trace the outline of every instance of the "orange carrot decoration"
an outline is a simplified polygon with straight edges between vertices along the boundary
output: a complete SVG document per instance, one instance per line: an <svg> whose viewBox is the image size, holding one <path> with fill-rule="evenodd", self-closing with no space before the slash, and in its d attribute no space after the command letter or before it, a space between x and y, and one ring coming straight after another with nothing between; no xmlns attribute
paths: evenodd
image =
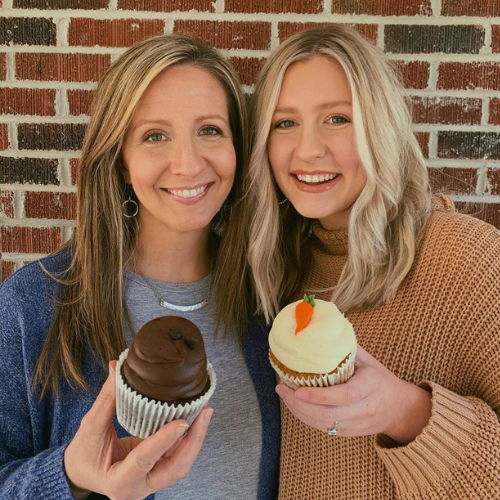
<svg viewBox="0 0 500 500"><path fill-rule="evenodd" d="M315 303L314 300L314 294L310 295L304 294L303 301L298 304L295 309L296 327L295 331L295 335L307 327L311 320L313 315Z"/></svg>

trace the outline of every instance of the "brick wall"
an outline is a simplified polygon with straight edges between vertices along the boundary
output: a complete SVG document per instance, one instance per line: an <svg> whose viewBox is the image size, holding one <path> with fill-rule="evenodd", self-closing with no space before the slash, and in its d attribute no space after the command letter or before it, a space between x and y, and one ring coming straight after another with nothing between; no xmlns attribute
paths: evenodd
<svg viewBox="0 0 500 500"><path fill-rule="evenodd" d="M403 79L415 122L414 128L428 162L433 190L450 193L460 209L500 227L500 0L109 0L0 0L0 280L24 263L54 250L69 237L75 214L75 174L93 90L99 77L127 46L154 34L172 31L198 35L228 52L249 91L262 61L279 42L304 27L333 22L352 24L386 52Z"/></svg>

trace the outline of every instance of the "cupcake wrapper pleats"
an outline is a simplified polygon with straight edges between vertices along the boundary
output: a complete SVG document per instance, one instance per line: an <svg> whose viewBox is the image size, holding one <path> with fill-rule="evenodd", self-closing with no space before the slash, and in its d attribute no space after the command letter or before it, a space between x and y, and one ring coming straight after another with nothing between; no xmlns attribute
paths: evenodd
<svg viewBox="0 0 500 500"><path fill-rule="evenodd" d="M340 384L345 382L353 375L355 366L354 364L356 352L356 348L354 348L347 359L333 372L328 374L319 374L316 376L307 378L292 376L285 373L270 359L271 365L277 373L282 382L286 384L289 388L295 389L306 386L311 387L325 387Z"/></svg>

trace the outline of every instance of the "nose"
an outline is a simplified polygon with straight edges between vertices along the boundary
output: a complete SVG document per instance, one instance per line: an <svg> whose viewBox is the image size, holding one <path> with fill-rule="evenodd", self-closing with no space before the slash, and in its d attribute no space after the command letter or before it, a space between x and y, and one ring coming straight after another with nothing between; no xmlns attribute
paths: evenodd
<svg viewBox="0 0 500 500"><path fill-rule="evenodd" d="M174 140L169 154L170 168L171 173L175 175L181 175L189 179L195 179L204 168L205 164L203 156L201 154L194 138L190 137L179 137Z"/></svg>
<svg viewBox="0 0 500 500"><path fill-rule="evenodd" d="M303 125L301 128L300 132L295 150L295 155L302 161L308 163L314 162L314 161L323 157L326 152L326 147L322 139L320 131L316 127Z"/></svg>

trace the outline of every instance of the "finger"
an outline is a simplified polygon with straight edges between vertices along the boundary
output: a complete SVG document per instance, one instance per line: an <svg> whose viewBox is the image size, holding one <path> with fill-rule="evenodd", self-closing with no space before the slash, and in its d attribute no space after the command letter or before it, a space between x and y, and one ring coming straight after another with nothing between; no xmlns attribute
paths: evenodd
<svg viewBox="0 0 500 500"><path fill-rule="evenodd" d="M177 444L174 453L167 459L159 461L149 475L148 480L152 491L156 491L161 488L169 485L183 478L188 474L202 447L213 412L213 408L205 407L193 423L189 429L186 436Z"/></svg>
<svg viewBox="0 0 500 500"><path fill-rule="evenodd" d="M104 429L109 425L115 413L116 407L116 388L115 376L116 362L110 362L109 367L109 374L94 403L84 418L88 424L97 429Z"/></svg>
<svg viewBox="0 0 500 500"><path fill-rule="evenodd" d="M300 388L295 391L295 397L300 401L307 402L313 404L332 406L341 406L352 405L365 398L369 392L369 384L360 382L364 381L364 377L359 371L358 374L342 384L328 387L304 387Z"/></svg>
<svg viewBox="0 0 500 500"><path fill-rule="evenodd" d="M157 432L147 438L137 445L122 462L119 471L123 478L131 482L143 480L163 455L185 432L189 427L188 423L184 420L175 420L160 428Z"/></svg>

